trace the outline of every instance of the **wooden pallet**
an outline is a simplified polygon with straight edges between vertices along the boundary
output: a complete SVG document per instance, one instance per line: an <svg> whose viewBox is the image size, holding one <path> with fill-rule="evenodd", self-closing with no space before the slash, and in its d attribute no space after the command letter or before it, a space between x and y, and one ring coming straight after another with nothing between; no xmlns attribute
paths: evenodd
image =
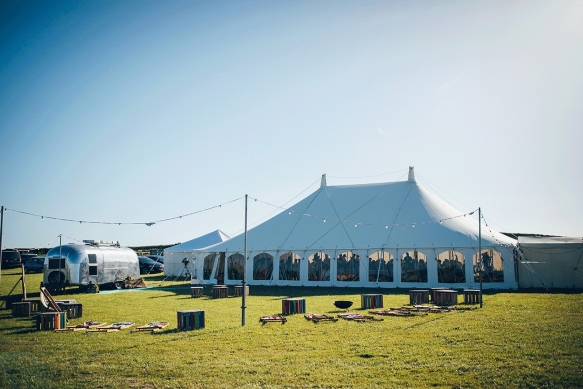
<svg viewBox="0 0 583 389"><path fill-rule="evenodd" d="M133 322L118 322L112 324L108 326L99 327L88 329L87 328L87 332L117 332L121 330L129 328L135 325L135 323Z"/></svg>
<svg viewBox="0 0 583 389"><path fill-rule="evenodd" d="M132 330L131 331L132 333L137 332L157 332L162 329L168 326L168 322L152 322L143 326L139 326Z"/></svg>
<svg viewBox="0 0 583 389"><path fill-rule="evenodd" d="M261 316L260 319L260 321L264 324L270 322L280 322L283 324L287 322L287 319L283 316L278 314L278 315L265 316Z"/></svg>
<svg viewBox="0 0 583 389"><path fill-rule="evenodd" d="M373 316L363 315L351 313L346 313L348 314L338 314L338 317L343 318L341 319L359 322L382 321L385 320L381 318L377 318Z"/></svg>
<svg viewBox="0 0 583 389"><path fill-rule="evenodd" d="M371 310L373 311L369 311L369 313L378 315L387 316L400 316L404 317L423 316L427 315L427 313L423 312L417 312L409 310Z"/></svg>
<svg viewBox="0 0 583 389"><path fill-rule="evenodd" d="M107 323L103 322L100 322L89 321L73 326L67 326L63 329L55 330L55 332L59 332L74 331L72 332L85 331L91 329L93 329L107 326Z"/></svg>
<svg viewBox="0 0 583 389"><path fill-rule="evenodd" d="M314 322L315 323L317 323L321 321L326 321L337 322L338 318L331 316L323 314L316 314L310 313L303 316L305 317L305 318Z"/></svg>

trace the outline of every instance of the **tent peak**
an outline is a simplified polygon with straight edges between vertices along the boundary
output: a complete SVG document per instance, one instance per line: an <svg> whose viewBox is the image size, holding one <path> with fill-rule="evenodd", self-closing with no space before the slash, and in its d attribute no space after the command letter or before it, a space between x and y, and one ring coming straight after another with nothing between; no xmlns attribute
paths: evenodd
<svg viewBox="0 0 583 389"><path fill-rule="evenodd" d="M321 180L321 188L325 187L327 186L326 179L326 174L323 174Z"/></svg>
<svg viewBox="0 0 583 389"><path fill-rule="evenodd" d="M412 166L409 167L408 181L411 182L416 182L414 174L414 167Z"/></svg>

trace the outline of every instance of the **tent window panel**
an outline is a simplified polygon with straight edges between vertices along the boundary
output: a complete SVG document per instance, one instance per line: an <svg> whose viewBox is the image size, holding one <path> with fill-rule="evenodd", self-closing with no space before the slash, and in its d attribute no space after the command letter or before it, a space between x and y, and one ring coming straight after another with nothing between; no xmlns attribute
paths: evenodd
<svg viewBox="0 0 583 389"><path fill-rule="evenodd" d="M228 280L243 280L244 264L244 256L241 254L234 254L228 257Z"/></svg>
<svg viewBox="0 0 583 389"><path fill-rule="evenodd" d="M255 256L253 262L253 280L269 280L272 278L273 268L273 256L266 253L262 253Z"/></svg>
<svg viewBox="0 0 583 389"><path fill-rule="evenodd" d="M318 252L308 257L308 281L330 281L330 258L326 253Z"/></svg>
<svg viewBox="0 0 583 389"><path fill-rule="evenodd" d="M206 280L210 280L211 275L214 264L215 258L216 258L216 254L209 254L204 258L203 269L203 279Z"/></svg>
<svg viewBox="0 0 583 389"><path fill-rule="evenodd" d="M480 269L483 270L482 282L486 283L495 282L504 282L503 260L502 255L498 252L490 249L483 250L479 256L476 252L473 257L474 279L475 282L480 282Z"/></svg>
<svg viewBox="0 0 583 389"><path fill-rule="evenodd" d="M359 273L360 259L359 255L355 254L351 252L347 252L340 254L337 258L337 281L359 281Z"/></svg>
<svg viewBox="0 0 583 389"><path fill-rule="evenodd" d="M279 280L285 280L300 281L300 265L301 257L296 254L291 252L287 252L280 256L279 271Z"/></svg>
<svg viewBox="0 0 583 389"><path fill-rule="evenodd" d="M465 258L463 254L453 250L449 250L441 253L436 258L437 262L438 282L441 283L466 283L465 270Z"/></svg>
<svg viewBox="0 0 583 389"><path fill-rule="evenodd" d="M427 282L427 259L426 255L416 250L411 251L413 252L406 252L401 258L401 282Z"/></svg>
<svg viewBox="0 0 583 389"><path fill-rule="evenodd" d="M368 280L371 282L394 282L393 271L393 257L390 253L383 251L378 251L369 256L369 269Z"/></svg>

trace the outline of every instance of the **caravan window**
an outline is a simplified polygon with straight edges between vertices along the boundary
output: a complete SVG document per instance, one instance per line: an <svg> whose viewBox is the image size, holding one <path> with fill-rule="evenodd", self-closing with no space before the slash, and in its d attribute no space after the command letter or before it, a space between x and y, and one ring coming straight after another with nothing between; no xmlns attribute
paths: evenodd
<svg viewBox="0 0 583 389"><path fill-rule="evenodd" d="M49 269L57 269L61 268L61 269L65 268L65 258L60 258L60 265L59 262L59 257L52 257L54 258L49 258Z"/></svg>
<svg viewBox="0 0 583 389"><path fill-rule="evenodd" d="M297 254L291 252L287 252L280 256L279 271L279 280L289 280L300 281L300 265L301 257Z"/></svg>
<svg viewBox="0 0 583 389"><path fill-rule="evenodd" d="M359 273L360 259L359 255L355 254L351 252L347 252L340 254L337 258L337 281L359 281Z"/></svg>
<svg viewBox="0 0 583 389"><path fill-rule="evenodd" d="M465 258L463 254L453 250L449 250L441 253L437 257L438 283L466 283L465 270Z"/></svg>
<svg viewBox="0 0 583 389"><path fill-rule="evenodd" d="M401 282L427 282L427 259L426 255L416 250L411 251L407 252L401 256Z"/></svg>
<svg viewBox="0 0 583 389"><path fill-rule="evenodd" d="M369 256L369 275L368 280L372 282L394 282L393 271L393 256L389 253L385 251L379 251L374 253Z"/></svg>
<svg viewBox="0 0 583 389"><path fill-rule="evenodd" d="M308 259L308 281L330 281L330 258L327 254L320 252L311 255Z"/></svg>
<svg viewBox="0 0 583 389"><path fill-rule="evenodd" d="M237 254L233 254L228 257L228 280L243 280L244 264L244 256L238 253Z"/></svg>
<svg viewBox="0 0 583 389"><path fill-rule="evenodd" d="M253 280L269 280L272 278L273 268L273 256L266 253L262 253L255 256L253 262Z"/></svg>
<svg viewBox="0 0 583 389"><path fill-rule="evenodd" d="M474 281L479 283L480 279L480 269L483 269L483 273L482 282L504 282L503 261L502 255L498 252L490 249L482 250L480 255L477 253L473 255Z"/></svg>

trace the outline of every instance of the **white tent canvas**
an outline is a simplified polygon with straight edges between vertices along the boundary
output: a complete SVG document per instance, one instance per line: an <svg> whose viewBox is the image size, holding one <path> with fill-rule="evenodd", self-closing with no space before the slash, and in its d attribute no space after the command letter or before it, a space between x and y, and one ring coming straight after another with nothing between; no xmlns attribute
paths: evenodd
<svg viewBox="0 0 583 389"><path fill-rule="evenodd" d="M579 289L583 288L583 238L557 237L519 237L518 244L527 261L518 268L519 288L572 288Z"/></svg>
<svg viewBox="0 0 583 389"><path fill-rule="evenodd" d="M177 245L164 249L164 274L167 276L176 276L184 275L185 271L185 265L189 264L191 260L193 250L199 249L213 245L229 239L230 237L219 229L210 233Z"/></svg>
<svg viewBox="0 0 583 389"><path fill-rule="evenodd" d="M514 240L491 229L482 228L482 255L478 255L479 231L476 212L473 216L465 215L430 192L416 182L411 168L408 181L344 186L327 186L324 175L320 188L299 202L247 232L247 261L243 260L244 246L244 234L197 251L193 263L197 276L195 282L210 283L241 284L244 265L247 273L247 282L251 285L339 286L394 287L412 288L445 286L456 288L478 286L477 270L483 258L485 267L484 288L516 288L513 260Z"/></svg>

